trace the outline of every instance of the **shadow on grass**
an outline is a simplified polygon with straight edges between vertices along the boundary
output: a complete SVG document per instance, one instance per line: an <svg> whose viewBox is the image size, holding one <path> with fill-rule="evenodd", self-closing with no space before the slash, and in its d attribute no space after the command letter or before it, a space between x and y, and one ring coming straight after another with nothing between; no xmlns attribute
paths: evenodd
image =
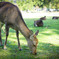
<svg viewBox="0 0 59 59"><path fill-rule="evenodd" d="M38 54L35 56L31 54L30 53L28 46L22 45L21 45L23 49L22 51L18 51L20 50L17 48L17 44L15 44L12 42L14 44L8 43L7 44L7 50L2 50L4 49L0 48L0 55L1 59L4 59L2 58L6 59L6 58L10 59L10 58L14 59L15 57L15 59L24 58L22 59L27 58L25 59L30 58L28 59L32 58L30 59L35 58L33 59L38 58L36 59L43 58L49 58L53 59L51 58L56 59L54 58L58 59L59 55L59 47L58 46L54 46L53 44L48 43L44 43L40 42L38 45L37 52Z"/></svg>
<svg viewBox="0 0 59 59"><path fill-rule="evenodd" d="M52 58L50 59L54 58L52 59L57 58L59 57L59 47L54 45L50 43L45 43L39 42L37 50L38 50L38 52L37 56L35 56L31 55L29 50L28 46L26 46L23 44L21 44L21 46L23 49L23 51L19 51L17 43L13 41L14 42L10 42L8 39L7 46L7 50L3 50L0 46L0 55L1 59L6 58L13 58L11 59L15 58L19 58L17 59L21 58L25 59L23 58L32 58L30 59L35 58ZM11 37L11 38L15 40L16 39L17 41L17 38ZM42 33L45 35L51 35L49 33L47 34ZM25 38L21 37L22 41L24 41L24 39ZM12 31L14 30L11 31L9 32L16 33ZM4 41L5 41L3 38L3 43L4 45ZM4 37L5 37L5 36L4 35ZM1 53L1 51L2 51L2 52ZM3 54L3 55L2 56L2 54ZM6 54L6 55L5 56L5 54ZM26 57L26 55L27 55L27 56ZM23 56L23 57L22 58L22 56Z"/></svg>

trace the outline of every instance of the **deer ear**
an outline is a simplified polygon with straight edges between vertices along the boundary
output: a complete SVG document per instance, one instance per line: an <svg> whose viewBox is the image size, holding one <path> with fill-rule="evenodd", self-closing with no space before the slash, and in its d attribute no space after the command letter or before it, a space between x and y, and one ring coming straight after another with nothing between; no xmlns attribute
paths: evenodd
<svg viewBox="0 0 59 59"><path fill-rule="evenodd" d="M36 35L38 35L39 31L38 29L35 34Z"/></svg>

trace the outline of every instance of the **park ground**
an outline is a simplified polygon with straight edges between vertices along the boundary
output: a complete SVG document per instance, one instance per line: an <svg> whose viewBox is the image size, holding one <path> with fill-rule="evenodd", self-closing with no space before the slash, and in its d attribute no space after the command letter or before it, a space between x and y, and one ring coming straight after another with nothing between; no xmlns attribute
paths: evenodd
<svg viewBox="0 0 59 59"><path fill-rule="evenodd" d="M34 55L30 54L29 48L28 48L26 39L24 37L21 33L19 33L20 43L21 41L21 46L23 50L21 51L19 51L17 45L18 47L17 40L15 30L14 30L10 28L10 31L7 43L7 50L3 50L1 46L0 49L0 59L59 59L59 19L53 20L52 19L52 18L54 15L56 16L57 14L58 16L58 12L56 15L55 14L51 15L53 16L47 16L52 14L50 14L44 15L46 14L42 15L42 16L46 16L46 20L43 20L44 26L42 27L34 27L33 23L34 25L34 20L37 20L41 17L41 13L40 12L38 16L37 17L38 12L37 14L35 13L30 14L28 13L29 14L25 13L27 14L23 13L25 14L22 13L24 20L30 30L34 30L33 31L35 34L36 30L39 30L39 34L37 36L39 42L38 43L37 51L37 55ZM5 34L3 30L2 31L2 39L4 45L5 38ZM3 27L4 29L6 28L4 27ZM36 16L33 16L34 15ZM33 17L30 17L31 16Z"/></svg>

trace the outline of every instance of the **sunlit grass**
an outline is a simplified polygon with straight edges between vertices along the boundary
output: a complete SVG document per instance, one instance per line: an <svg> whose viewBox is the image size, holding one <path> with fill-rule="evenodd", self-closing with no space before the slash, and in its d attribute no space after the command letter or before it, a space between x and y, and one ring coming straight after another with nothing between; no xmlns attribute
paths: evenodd
<svg viewBox="0 0 59 59"><path fill-rule="evenodd" d="M34 19L36 18L26 19L24 19L26 23L30 30L34 30L33 31L35 34L36 30L39 30L39 33L37 37L39 42L38 44L37 51L37 55L35 56L31 54L30 53L29 49L27 45L27 42L23 35L20 33L19 34L19 35L21 46L23 50L21 51L18 50L18 44L15 30L11 29L10 30L7 43L7 50L3 50L1 46L0 49L0 59L58 59L59 55L59 19L57 20L52 20L52 17L47 17L47 20L43 20L44 24L44 26L42 27L34 27L34 20L38 20L38 18ZM5 41L5 34L2 30L2 35L3 45Z"/></svg>

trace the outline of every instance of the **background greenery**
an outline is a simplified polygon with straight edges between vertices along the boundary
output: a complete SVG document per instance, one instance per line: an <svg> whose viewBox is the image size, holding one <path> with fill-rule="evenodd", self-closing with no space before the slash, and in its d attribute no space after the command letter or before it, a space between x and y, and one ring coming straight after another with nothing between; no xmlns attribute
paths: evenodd
<svg viewBox="0 0 59 59"><path fill-rule="evenodd" d="M59 9L59 0L0 0L1 1L8 1L13 3L17 3L17 4L20 8L20 9L24 10L28 10L29 8L29 10L33 9L33 8L38 6L40 8L44 8L45 7L49 9L52 9L50 8L55 9Z"/></svg>
<svg viewBox="0 0 59 59"><path fill-rule="evenodd" d="M34 27L33 22L34 24L34 20L38 20L38 18L32 18L24 19L24 20L29 28L30 29L34 31L35 34L36 30L39 30L39 33L37 37L39 42L38 44L37 51L37 55L34 55L30 54L29 48L28 48L26 39L25 39L21 33L19 33L20 43L21 41L21 46L23 50L21 51L19 51L17 45L18 47L17 41L16 34L14 30L10 28L10 30L7 43L7 50L3 50L1 46L0 49L0 59L59 59L59 19L53 20L52 21L52 17L47 17L46 21L45 19L44 21L43 19L44 25L43 27ZM3 45L5 41L5 34L2 29L2 35Z"/></svg>

